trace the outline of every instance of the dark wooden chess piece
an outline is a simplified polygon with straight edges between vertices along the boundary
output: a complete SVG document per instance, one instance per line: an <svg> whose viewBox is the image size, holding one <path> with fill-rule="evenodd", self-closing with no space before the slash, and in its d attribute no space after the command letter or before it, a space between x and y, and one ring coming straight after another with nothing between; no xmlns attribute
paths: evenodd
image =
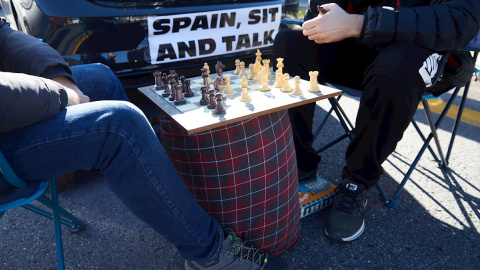
<svg viewBox="0 0 480 270"><path fill-rule="evenodd" d="M186 101L183 94L182 89L182 84L176 84L175 87L175 97L174 104L178 105L181 104L185 104L186 102Z"/></svg>
<svg viewBox="0 0 480 270"><path fill-rule="evenodd" d="M165 88L162 79L162 72L158 71L157 71L153 72L155 83L154 89L157 90L161 90Z"/></svg>
<svg viewBox="0 0 480 270"><path fill-rule="evenodd" d="M170 85L171 91L171 93L169 97L167 98L171 101L175 100L175 86L177 83L175 79L175 75L174 74L170 74L169 76L168 74L168 80Z"/></svg>
<svg viewBox="0 0 480 270"><path fill-rule="evenodd" d="M167 97L170 96L172 91L171 90L169 86L168 79L167 75L164 73L162 77L163 85L164 83L164 88L165 88L163 93L162 94L163 97Z"/></svg>
<svg viewBox="0 0 480 270"><path fill-rule="evenodd" d="M180 76L180 83L181 83L183 87L182 88L182 92L185 93L186 91L185 80L185 76Z"/></svg>
<svg viewBox="0 0 480 270"><path fill-rule="evenodd" d="M174 78L177 83L179 79L179 76L176 72L175 70L171 70L168 72L172 75L174 75Z"/></svg>
<svg viewBox="0 0 480 270"><path fill-rule="evenodd" d="M222 78L223 80L223 70L225 69L225 65L222 62L218 61L217 62L216 66L215 64L215 69L218 77Z"/></svg>
<svg viewBox="0 0 480 270"><path fill-rule="evenodd" d="M213 84L214 84L214 86L216 93L220 93L221 95L223 100L227 99L226 98L223 93L223 86L225 83L224 79L221 77L217 76Z"/></svg>
<svg viewBox="0 0 480 270"><path fill-rule="evenodd" d="M206 86L202 86L201 89L201 95L200 104L203 105L207 105L209 102L209 100L207 96L207 91L208 87Z"/></svg>
<svg viewBox="0 0 480 270"><path fill-rule="evenodd" d="M212 109L214 109L216 106L215 95L215 91L212 89L210 89L209 92L209 101L207 105L207 108Z"/></svg>
<svg viewBox="0 0 480 270"><path fill-rule="evenodd" d="M222 100L222 94L218 93L215 95L216 101L216 103L214 113L217 114L225 114L226 112L225 108L223 107Z"/></svg>
<svg viewBox="0 0 480 270"><path fill-rule="evenodd" d="M187 97L191 97L194 96L194 92L192 91L190 86L191 82L189 79L186 79L185 82L185 95L183 96Z"/></svg>

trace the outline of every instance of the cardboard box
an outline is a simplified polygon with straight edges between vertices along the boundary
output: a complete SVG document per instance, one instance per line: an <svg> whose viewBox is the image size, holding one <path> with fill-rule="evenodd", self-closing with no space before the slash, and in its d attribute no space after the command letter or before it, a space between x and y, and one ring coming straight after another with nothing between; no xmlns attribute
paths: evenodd
<svg viewBox="0 0 480 270"><path fill-rule="evenodd" d="M318 177L303 181L299 185L299 196L301 211L301 218L309 215L319 210L332 205L334 197L336 193L336 186L327 180L323 177L317 176Z"/></svg>

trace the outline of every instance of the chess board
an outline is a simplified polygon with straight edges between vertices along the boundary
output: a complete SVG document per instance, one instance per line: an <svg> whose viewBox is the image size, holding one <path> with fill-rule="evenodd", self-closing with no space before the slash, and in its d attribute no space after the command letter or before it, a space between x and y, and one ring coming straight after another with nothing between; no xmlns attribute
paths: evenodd
<svg viewBox="0 0 480 270"><path fill-rule="evenodd" d="M272 90L266 91L260 91L261 82L255 82L252 80L248 80L248 93L252 100L247 102L243 102L239 100L242 93L241 84L241 77L237 75L232 71L223 71L223 78L230 76L230 84L234 91L230 94L224 93L226 98L222 104L226 110L226 114L215 114L213 109L208 109L206 105L200 105L201 93L200 89L203 84L203 79L201 76L190 78L190 88L194 93L194 97L185 97L187 103L178 105L166 97L162 96L164 90L155 90L154 85L139 88L139 91L152 101L163 111L169 115L190 134L204 131L225 125L238 122L274 112L337 96L342 93L340 90L320 85L320 92L308 92L309 82L304 80L300 80L301 95L293 95L292 92L282 92L280 88L273 87L275 80L275 75L269 76L268 84ZM292 88L296 87L292 76L289 81ZM218 76L214 73L209 75L213 81ZM215 88L210 83L210 89ZM225 92L226 85L223 86Z"/></svg>

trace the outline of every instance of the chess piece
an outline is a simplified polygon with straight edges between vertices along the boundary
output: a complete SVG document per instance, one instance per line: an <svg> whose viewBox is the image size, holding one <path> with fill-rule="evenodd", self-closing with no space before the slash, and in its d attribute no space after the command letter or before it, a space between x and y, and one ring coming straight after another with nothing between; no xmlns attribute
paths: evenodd
<svg viewBox="0 0 480 270"><path fill-rule="evenodd" d="M310 86L308 90L310 92L316 92L320 91L318 84L317 78L319 73L318 71L311 71L309 72L310 80Z"/></svg>
<svg viewBox="0 0 480 270"><path fill-rule="evenodd" d="M208 109L214 109L216 107L215 94L213 89L211 89L207 92L209 92L209 100L207 106Z"/></svg>
<svg viewBox="0 0 480 270"><path fill-rule="evenodd" d="M247 78L247 79L252 80L255 76L255 68L254 64L249 64L249 74Z"/></svg>
<svg viewBox="0 0 480 270"><path fill-rule="evenodd" d="M216 103L214 111L214 114L225 114L226 112L225 108L223 107L222 100L223 98L222 94L218 93L215 95Z"/></svg>
<svg viewBox="0 0 480 270"><path fill-rule="evenodd" d="M261 73L260 75L262 68L263 70L263 66L261 64L259 65L254 65L255 72L254 75L253 81L256 82L261 82Z"/></svg>
<svg viewBox="0 0 480 270"><path fill-rule="evenodd" d="M277 70L281 70L280 71L283 76L283 66L284 68L283 60L285 59L281 58L277 58L276 61L277 59Z"/></svg>
<svg viewBox="0 0 480 270"><path fill-rule="evenodd" d="M180 82L182 85L182 93L185 93L186 92L186 88L185 81L185 79L186 81L185 76L180 76Z"/></svg>
<svg viewBox="0 0 480 270"><path fill-rule="evenodd" d="M174 78L177 83L179 79L179 76L176 72L175 70L170 70L169 73L174 76L172 77ZM172 90L173 92L173 89Z"/></svg>
<svg viewBox="0 0 480 270"><path fill-rule="evenodd" d="M207 86L207 88L209 88L208 85L208 76L209 76L207 72L208 71L205 67L201 69L202 73L203 85Z"/></svg>
<svg viewBox="0 0 480 270"><path fill-rule="evenodd" d="M261 79L262 84L259 88L260 91L269 91L271 89L269 85L268 84L268 71L266 67L263 67L261 71L259 72L259 76Z"/></svg>
<svg viewBox="0 0 480 270"><path fill-rule="evenodd" d="M248 93L248 81L246 77L245 78L245 74L244 76L242 76L241 84L242 94L239 100L243 102L247 102L252 100Z"/></svg>
<svg viewBox="0 0 480 270"><path fill-rule="evenodd" d="M186 79L185 82L185 92L184 96L186 97L190 97L194 96L194 92L191 89L191 81L188 79Z"/></svg>
<svg viewBox="0 0 480 270"><path fill-rule="evenodd" d="M266 59L262 60L263 65L266 69L268 71L268 75L267 75L268 77L272 75L271 71L270 70L270 59Z"/></svg>
<svg viewBox="0 0 480 270"><path fill-rule="evenodd" d="M242 60L242 62L240 62L240 71L238 75L241 77L243 76L247 76L247 74L245 70L245 64Z"/></svg>
<svg viewBox="0 0 480 270"><path fill-rule="evenodd" d="M225 99L227 98L223 95L223 91L224 79L218 76L217 76L213 84L214 84L214 88L216 93L218 93L222 95L222 99L226 100Z"/></svg>
<svg viewBox="0 0 480 270"><path fill-rule="evenodd" d="M183 88L182 84L176 84L174 90L175 88L175 95L174 104L176 105L185 104L186 102L186 101L183 94L182 89Z"/></svg>
<svg viewBox="0 0 480 270"><path fill-rule="evenodd" d="M205 62L204 64L204 68L208 69L207 70L208 77L207 78L208 84L212 84L213 82L213 81L210 77L210 69L208 63Z"/></svg>
<svg viewBox="0 0 480 270"><path fill-rule="evenodd" d="M226 84L224 93L228 94L233 93L234 93L234 91L230 83L231 79L230 76L226 76L225 79L225 84Z"/></svg>
<svg viewBox="0 0 480 270"><path fill-rule="evenodd" d="M234 71L234 74L237 75L239 74L240 70L240 60L238 59L235 60L235 65L236 67Z"/></svg>
<svg viewBox="0 0 480 270"><path fill-rule="evenodd" d="M217 75L217 77L219 77L223 79L223 70L225 69L225 65L222 62L218 61L217 62L216 66L215 64L215 68Z"/></svg>
<svg viewBox="0 0 480 270"><path fill-rule="evenodd" d="M302 91L300 87L300 78L299 76L295 76L294 78L294 82L295 84L294 89L292 93L292 95L301 95L303 94Z"/></svg>
<svg viewBox="0 0 480 270"><path fill-rule="evenodd" d="M256 58L256 60L255 61L259 63L263 62L262 61L262 54L258 48L256 54L255 52Z"/></svg>
<svg viewBox="0 0 480 270"><path fill-rule="evenodd" d="M163 97L167 97L170 96L172 91L171 90L169 86L168 78L166 74L164 73L162 77L163 85L164 83L164 88L165 88L163 93L162 94Z"/></svg>
<svg viewBox="0 0 480 270"><path fill-rule="evenodd" d="M167 76L169 84L170 84L171 93L169 97L167 98L171 101L175 100L176 91L174 90L176 89L175 87L177 83L175 79L175 74L172 73Z"/></svg>
<svg viewBox="0 0 480 270"><path fill-rule="evenodd" d="M289 78L290 78L288 73L285 73L283 76L283 86L281 90L283 92L291 92L292 90L292 89L289 83Z"/></svg>
<svg viewBox="0 0 480 270"><path fill-rule="evenodd" d="M153 72L155 83L154 89L157 90L161 90L165 88L162 79L162 72L158 71L154 71L156 72Z"/></svg>
<svg viewBox="0 0 480 270"><path fill-rule="evenodd" d="M207 94L207 91L208 87L204 85L202 86L201 87L201 95L200 104L202 105L206 105L210 102L209 101Z"/></svg>
<svg viewBox="0 0 480 270"><path fill-rule="evenodd" d="M277 69L275 73L276 73L275 81L274 86L274 87L278 88L282 88L283 86L283 75L281 71L282 70Z"/></svg>

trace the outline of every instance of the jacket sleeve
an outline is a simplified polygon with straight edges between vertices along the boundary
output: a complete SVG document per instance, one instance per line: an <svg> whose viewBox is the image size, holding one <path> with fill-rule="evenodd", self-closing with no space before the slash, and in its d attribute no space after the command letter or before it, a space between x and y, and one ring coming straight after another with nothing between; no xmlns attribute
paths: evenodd
<svg viewBox="0 0 480 270"><path fill-rule="evenodd" d="M370 8L364 15L364 25L358 42L367 45L381 47L394 42L405 42L417 44L425 48L437 51L446 51L460 48L472 40L475 35L479 32L480 24L480 0L432 0L432 6L427 6L398 8L382 7Z"/></svg>
<svg viewBox="0 0 480 270"><path fill-rule="evenodd" d="M58 52L47 44L37 39L22 32L13 30L7 25L0 26L0 70L4 71L28 74L51 79L58 76L65 76L74 81L70 67Z"/></svg>
<svg viewBox="0 0 480 270"><path fill-rule="evenodd" d="M61 85L53 81L39 77L18 73L0 72L0 132L8 131L26 126L53 116L57 114L59 110L65 108L68 102L68 97L65 91Z"/></svg>

